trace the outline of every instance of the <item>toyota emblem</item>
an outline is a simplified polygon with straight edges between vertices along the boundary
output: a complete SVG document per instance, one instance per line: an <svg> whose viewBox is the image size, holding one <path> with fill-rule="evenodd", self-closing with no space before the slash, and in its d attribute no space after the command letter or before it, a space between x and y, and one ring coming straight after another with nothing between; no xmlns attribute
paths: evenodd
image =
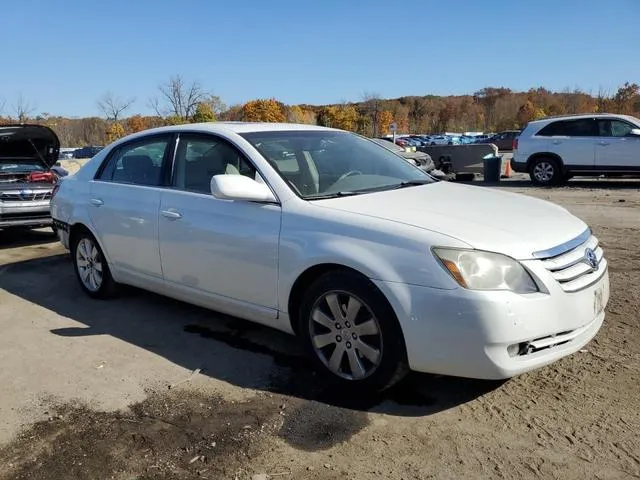
<svg viewBox="0 0 640 480"><path fill-rule="evenodd" d="M584 257L586 262L591 268L595 270L597 268L598 264L598 260L596 254L594 250L588 247L585 251Z"/></svg>

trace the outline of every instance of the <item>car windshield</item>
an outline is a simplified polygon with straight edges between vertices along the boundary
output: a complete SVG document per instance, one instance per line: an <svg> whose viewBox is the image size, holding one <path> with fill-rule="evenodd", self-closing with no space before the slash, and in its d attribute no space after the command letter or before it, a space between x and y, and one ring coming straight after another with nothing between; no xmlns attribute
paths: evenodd
<svg viewBox="0 0 640 480"><path fill-rule="evenodd" d="M246 133L241 135L259 151L287 182L292 189L303 198L309 200L359 194L435 182L433 178L387 149L367 139L347 132L324 130L308 130L304 131L278 131Z"/></svg>
<svg viewBox="0 0 640 480"><path fill-rule="evenodd" d="M37 171L41 171L42 167L39 163L29 162L19 162L0 163L0 174L26 173Z"/></svg>
<svg viewBox="0 0 640 480"><path fill-rule="evenodd" d="M378 144L391 151L399 153L404 153L405 149L387 140L379 139L372 139L370 140Z"/></svg>

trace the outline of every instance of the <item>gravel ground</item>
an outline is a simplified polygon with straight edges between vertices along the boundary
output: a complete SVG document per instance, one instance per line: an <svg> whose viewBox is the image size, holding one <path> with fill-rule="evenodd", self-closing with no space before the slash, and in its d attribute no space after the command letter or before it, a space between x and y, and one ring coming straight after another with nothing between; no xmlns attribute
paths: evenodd
<svg viewBox="0 0 640 480"><path fill-rule="evenodd" d="M290 336L131 288L118 300L103 302L86 299L76 283L68 257L46 232L23 234L0 233L0 478L131 479L266 479L341 479L578 478L619 479L640 477L640 338L638 332L640 301L640 182L574 181L562 189L537 189L515 179L498 187L558 202L588 222L601 241L610 264L612 294L604 327L585 350L545 368L502 383L413 374L385 396L347 399L323 390Z"/></svg>

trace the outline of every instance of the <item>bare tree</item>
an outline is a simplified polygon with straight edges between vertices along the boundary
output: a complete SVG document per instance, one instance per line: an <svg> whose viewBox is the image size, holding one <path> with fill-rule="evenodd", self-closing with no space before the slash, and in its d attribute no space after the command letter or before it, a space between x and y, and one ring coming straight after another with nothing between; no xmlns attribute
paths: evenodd
<svg viewBox="0 0 640 480"><path fill-rule="evenodd" d="M496 88L494 87L486 87L474 93L474 99L483 106L485 115L484 120L484 129L487 130L493 126L495 107L498 100L511 94L511 90L503 87Z"/></svg>
<svg viewBox="0 0 640 480"><path fill-rule="evenodd" d="M598 91L596 97L596 103L597 111L601 113L606 112L609 108L610 103L611 105L611 95L608 89L602 86L599 86Z"/></svg>
<svg viewBox="0 0 640 480"><path fill-rule="evenodd" d="M97 101L97 105L104 114L108 121L118 122L120 115L130 108L135 101L134 97L127 99L123 99L113 94L112 92L108 91Z"/></svg>
<svg viewBox="0 0 640 480"><path fill-rule="evenodd" d="M13 106L13 110L19 123L24 123L30 115L36 108L35 104L27 101L24 97L22 93L20 93L17 98Z"/></svg>
<svg viewBox="0 0 640 480"><path fill-rule="evenodd" d="M378 137L378 129L380 114L382 110L382 101L379 94L370 92L365 92L362 97L364 113L368 116L370 120L370 124L373 130L372 133L374 137Z"/></svg>
<svg viewBox="0 0 640 480"><path fill-rule="evenodd" d="M4 99L0 99L0 115L1 117L4 111L4 108L6 104L6 100Z"/></svg>
<svg viewBox="0 0 640 480"><path fill-rule="evenodd" d="M159 97L150 98L149 105L159 116L174 116L182 120L186 120L193 116L196 110L197 105L202 102L206 103L211 101L214 97L204 90L199 82L195 81L188 84L180 74L172 77L165 83L160 85L158 89L160 93Z"/></svg>

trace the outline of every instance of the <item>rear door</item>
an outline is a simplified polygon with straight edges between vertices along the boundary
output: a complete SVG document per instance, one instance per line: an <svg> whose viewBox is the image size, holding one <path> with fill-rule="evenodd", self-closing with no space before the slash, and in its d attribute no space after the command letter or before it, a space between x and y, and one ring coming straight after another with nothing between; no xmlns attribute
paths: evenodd
<svg viewBox="0 0 640 480"><path fill-rule="evenodd" d="M622 119L599 119L598 124L600 136L596 148L596 167L603 170L624 171L633 172L640 171L640 137L629 135L630 131L638 127Z"/></svg>
<svg viewBox="0 0 640 480"><path fill-rule="evenodd" d="M90 206L90 216L100 241L111 263L115 274L133 276L137 278L152 277L156 279L163 279L159 253L158 234L158 215L161 193L165 182L168 159L169 146L172 142L172 134L149 136L123 144L111 153L91 185Z"/></svg>
<svg viewBox="0 0 640 480"><path fill-rule="evenodd" d="M598 138L597 124L595 118L581 118L573 120L563 120L551 123L538 132L537 136L549 137L548 150L560 156L566 166L570 167L573 170L583 170L587 171L595 169L595 149Z"/></svg>

